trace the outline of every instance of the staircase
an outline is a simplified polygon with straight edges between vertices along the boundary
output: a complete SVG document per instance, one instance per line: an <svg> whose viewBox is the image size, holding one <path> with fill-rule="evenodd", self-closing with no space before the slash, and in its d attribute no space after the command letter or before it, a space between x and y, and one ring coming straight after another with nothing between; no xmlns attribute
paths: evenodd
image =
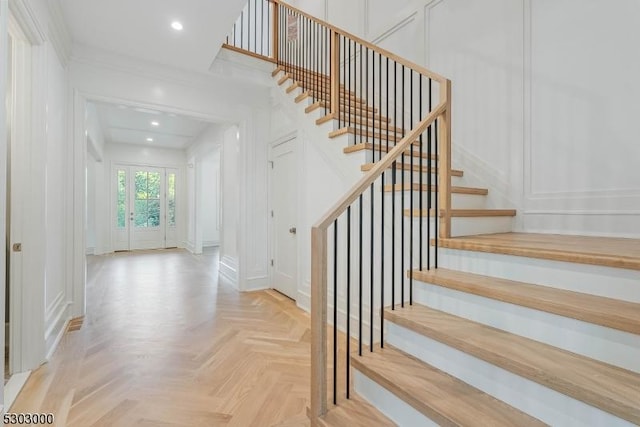
<svg viewBox="0 0 640 427"><path fill-rule="evenodd" d="M525 425L626 426L640 424L640 240L512 233L515 210L489 205L488 190L465 180L464 171L451 167L451 84L447 79L276 0L265 3L270 24L259 27L247 8L234 28L251 28L269 39L269 54L258 53L249 45L233 43L225 47L275 63L273 76L284 95L327 133L327 144L339 144L345 156L356 157L364 177L312 228L312 385L309 415L312 425L330 426Z"/></svg>

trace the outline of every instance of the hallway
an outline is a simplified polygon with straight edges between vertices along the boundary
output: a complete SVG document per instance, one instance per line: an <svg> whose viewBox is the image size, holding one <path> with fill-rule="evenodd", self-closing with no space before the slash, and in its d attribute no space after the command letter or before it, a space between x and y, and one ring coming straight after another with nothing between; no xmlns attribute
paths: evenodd
<svg viewBox="0 0 640 427"><path fill-rule="evenodd" d="M10 412L49 412L55 415L57 426L292 426L307 424L305 409L308 405L309 381L309 317L290 300L273 291L264 291L240 294L230 286L218 282L218 251L196 256L182 250L161 250L88 257L87 316L81 329L66 334L51 361L34 372Z"/></svg>

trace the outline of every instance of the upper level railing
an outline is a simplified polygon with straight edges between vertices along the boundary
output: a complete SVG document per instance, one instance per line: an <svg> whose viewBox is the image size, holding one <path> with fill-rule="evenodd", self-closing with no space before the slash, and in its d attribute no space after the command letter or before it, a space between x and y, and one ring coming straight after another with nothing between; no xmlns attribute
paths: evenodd
<svg viewBox="0 0 640 427"><path fill-rule="evenodd" d="M309 109L323 109L324 115L317 123L338 120L338 129L333 135L348 134L350 142L347 152L365 150L369 163L362 168L367 172L311 229L312 260L311 267L311 356L312 360L310 416L313 420L327 412L327 386L333 387L332 402L337 404L340 396L338 370L344 366L344 395L349 398L351 380L350 371L351 337L357 337L357 352L374 351L377 342L384 347L384 308L413 303L413 281L407 270L437 267L438 239L450 237L451 217L451 85L448 79L278 0L250 0L227 40L227 47L272 61L289 77L293 86L302 88L300 99L306 96L314 100ZM328 319L333 326L331 346L327 343ZM344 361L339 361L338 354L343 347L346 353ZM332 350L331 364L328 357L329 346Z"/></svg>

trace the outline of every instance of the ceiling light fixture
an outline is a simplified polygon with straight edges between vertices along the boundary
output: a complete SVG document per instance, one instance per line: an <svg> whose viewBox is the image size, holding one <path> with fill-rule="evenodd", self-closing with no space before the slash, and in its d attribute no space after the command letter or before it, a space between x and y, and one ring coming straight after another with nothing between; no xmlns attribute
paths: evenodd
<svg viewBox="0 0 640 427"><path fill-rule="evenodd" d="M145 139L147 140L145 141L149 142L153 142L153 138L149 137Z"/></svg>
<svg viewBox="0 0 640 427"><path fill-rule="evenodd" d="M152 120L151 125L156 127L159 126L159 122L157 121L153 121Z"/></svg>
<svg viewBox="0 0 640 427"><path fill-rule="evenodd" d="M182 31L183 30L183 26L181 22L177 21L173 21L171 24L171 26L174 30L178 31Z"/></svg>

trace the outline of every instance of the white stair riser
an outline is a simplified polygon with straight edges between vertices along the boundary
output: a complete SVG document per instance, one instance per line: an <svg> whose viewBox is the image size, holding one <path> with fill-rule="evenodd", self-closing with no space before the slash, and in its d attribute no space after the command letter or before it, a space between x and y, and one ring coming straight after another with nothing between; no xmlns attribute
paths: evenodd
<svg viewBox="0 0 640 427"><path fill-rule="evenodd" d="M440 267L467 272L536 284L633 302L640 303L640 271L566 262L489 253L440 248Z"/></svg>
<svg viewBox="0 0 640 427"><path fill-rule="evenodd" d="M387 342L392 345L447 373L548 424L566 427L582 427L588 425L613 427L632 426L632 424L601 410L512 373L448 346L392 323L387 322Z"/></svg>
<svg viewBox="0 0 640 427"><path fill-rule="evenodd" d="M636 335L593 324L524 307L420 282L414 282L414 297L416 302L429 307L506 331L513 334L522 336L598 360L640 373L640 340Z"/></svg>
<svg viewBox="0 0 640 427"><path fill-rule="evenodd" d="M401 427L413 427L417 426L426 427L437 427L438 425L388 390L356 369L354 369L354 383L355 391L362 397L391 420Z"/></svg>

